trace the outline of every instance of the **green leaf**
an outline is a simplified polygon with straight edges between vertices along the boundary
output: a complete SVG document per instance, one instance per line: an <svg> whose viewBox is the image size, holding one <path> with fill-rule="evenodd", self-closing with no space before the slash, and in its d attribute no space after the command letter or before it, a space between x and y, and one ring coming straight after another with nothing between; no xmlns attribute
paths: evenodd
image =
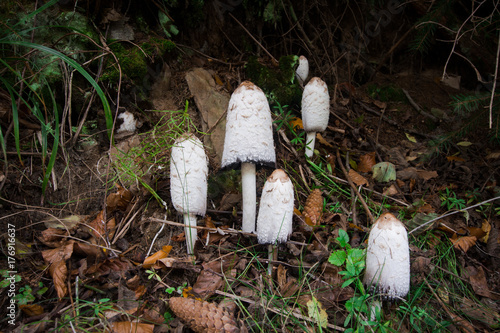
<svg viewBox="0 0 500 333"><path fill-rule="evenodd" d="M342 266L344 263L347 257L347 253L343 250L338 250L331 253L328 260L329 262L330 263L336 266Z"/></svg>
<svg viewBox="0 0 500 333"><path fill-rule="evenodd" d="M373 175L372 177L378 182L387 182L391 181L396 180L396 172L394 164L387 162L382 162L378 163L372 167Z"/></svg>
<svg viewBox="0 0 500 333"><path fill-rule="evenodd" d="M342 229L339 229L339 236L337 239L338 243L339 241L340 246L346 248L349 243L349 237L346 231Z"/></svg>
<svg viewBox="0 0 500 333"><path fill-rule="evenodd" d="M356 277L352 277L354 278L351 278L347 280L342 284L341 288L344 288L348 286L353 283L356 279Z"/></svg>

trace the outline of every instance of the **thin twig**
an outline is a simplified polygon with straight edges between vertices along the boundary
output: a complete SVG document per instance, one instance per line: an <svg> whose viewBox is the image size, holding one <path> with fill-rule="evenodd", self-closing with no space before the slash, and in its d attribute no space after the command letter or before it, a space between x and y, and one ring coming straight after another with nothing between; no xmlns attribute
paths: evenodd
<svg viewBox="0 0 500 333"><path fill-rule="evenodd" d="M229 16L231 16L243 29L256 43L263 51L267 53L270 58L274 61L274 63L278 64L278 62L274 56L256 39L245 27L241 22L230 13L229 12Z"/></svg>
<svg viewBox="0 0 500 333"><path fill-rule="evenodd" d="M492 124L493 104L495 93L497 80L498 72L499 61L500 49L500 32L499 34L499 38L498 42L496 59L495 70L494 78L489 107L489 128L492 129Z"/></svg>
<svg viewBox="0 0 500 333"><path fill-rule="evenodd" d="M315 323L315 320L312 319L294 311L286 311L285 309L281 309L273 307L266 307L266 309L276 314L281 315L285 315L289 316L290 314L294 316L293 317ZM220 295L243 302L251 304L259 304L251 299L235 295L218 290L214 291ZM344 333L345 329L344 328L328 323L327 322L327 327Z"/></svg>
<svg viewBox="0 0 500 333"><path fill-rule="evenodd" d="M349 184L356 194L356 195L359 199L365 210L369 219L370 219L371 223L375 223L375 220L369 209L369 208L356 187L350 178L347 171L343 165L340 155L340 153L338 149L337 149L336 153L337 155L337 159L342 170Z"/></svg>
<svg viewBox="0 0 500 333"><path fill-rule="evenodd" d="M419 229L427 225L445 217L449 216L477 207L487 203L493 201L500 199L500 196L499 196L481 202L472 206L470 206L461 210L454 211L440 216L433 219L415 228L408 233L410 234Z"/></svg>
<svg viewBox="0 0 500 333"><path fill-rule="evenodd" d="M183 223L180 223L161 219L155 218L149 218L145 221L162 223L181 227L194 228L200 230L207 230L211 232L215 232L223 234L227 233L232 234L239 234L247 236L256 237L257 237L257 235L252 233L249 233L233 229L227 229L213 228L197 226L188 226Z"/></svg>

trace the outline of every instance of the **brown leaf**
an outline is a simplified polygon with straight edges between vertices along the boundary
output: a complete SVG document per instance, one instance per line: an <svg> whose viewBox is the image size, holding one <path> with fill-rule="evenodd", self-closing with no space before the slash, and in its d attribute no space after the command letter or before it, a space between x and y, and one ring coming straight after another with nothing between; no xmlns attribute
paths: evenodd
<svg viewBox="0 0 500 333"><path fill-rule="evenodd" d="M447 156L446 159L451 162L465 162L465 159L462 158L457 156Z"/></svg>
<svg viewBox="0 0 500 333"><path fill-rule="evenodd" d="M369 184L367 179L352 169L350 169L348 175L351 180L358 186L364 185L368 185Z"/></svg>
<svg viewBox="0 0 500 333"><path fill-rule="evenodd" d="M457 303L459 306L461 311L470 318L484 322L492 328L496 326L500 320L500 315L494 311L494 307L485 306L484 301L478 304L473 301L466 298L460 298Z"/></svg>
<svg viewBox="0 0 500 333"><path fill-rule="evenodd" d="M163 248L152 255L146 258L143 263L143 268L147 269L149 268L155 263L159 260L168 257L169 254L172 248L172 246L168 245L167 246L163 246Z"/></svg>
<svg viewBox="0 0 500 333"><path fill-rule="evenodd" d="M53 249L42 251L42 255L44 259L47 263L54 263L62 261L64 261L70 258L73 252L73 249L74 241L72 240L67 243L55 249Z"/></svg>
<svg viewBox="0 0 500 333"><path fill-rule="evenodd" d="M120 322L115 322L111 324L113 331L113 333L128 333L132 332L137 333L153 333L153 331L155 326L152 324L141 323L128 321L124 321Z"/></svg>
<svg viewBox="0 0 500 333"><path fill-rule="evenodd" d="M418 176L426 181L431 179L434 178L438 177L438 173L435 171L417 170L417 172Z"/></svg>
<svg viewBox="0 0 500 333"><path fill-rule="evenodd" d="M383 194L386 196L393 196L399 193L399 191L394 184L388 188L384 190Z"/></svg>
<svg viewBox="0 0 500 333"><path fill-rule="evenodd" d="M480 228L474 227L467 227L467 231L468 230L470 235L473 236L474 236L478 239L479 239L483 238L486 234L487 233Z"/></svg>
<svg viewBox="0 0 500 333"><path fill-rule="evenodd" d="M370 153L360 156L360 161L358 165L357 171L365 173L366 172L371 172L372 168L376 163L375 156L375 152L370 152Z"/></svg>
<svg viewBox="0 0 500 333"><path fill-rule="evenodd" d="M470 248L476 244L477 238L474 236L470 236L458 237L458 239L455 233L452 238L450 240L455 248L457 249L461 249L462 251L467 252Z"/></svg>
<svg viewBox="0 0 500 333"><path fill-rule="evenodd" d="M25 315L29 317L36 316L40 315L44 313L44 308L38 304L22 304L24 305L19 305L19 307L23 312Z"/></svg>
<svg viewBox="0 0 500 333"><path fill-rule="evenodd" d="M277 270L277 280L280 291L281 291L286 284L287 270L280 264L279 263Z"/></svg>
<svg viewBox="0 0 500 333"><path fill-rule="evenodd" d="M67 288L66 283L68 270L67 269L66 263L64 260L60 260L51 264L49 267L49 273L51 276L57 293L60 300L67 294Z"/></svg>
<svg viewBox="0 0 500 333"><path fill-rule="evenodd" d="M62 236L66 236L68 235L67 231L63 229L49 228L44 230L43 230L40 236L38 237L41 242L47 246L55 248L60 246L67 241L67 238Z"/></svg>
<svg viewBox="0 0 500 333"><path fill-rule="evenodd" d="M488 220L484 220L482 224L481 229L485 232L485 236L480 239L479 240L485 243L489 242L488 241L489 235L492 227Z"/></svg>
<svg viewBox="0 0 500 333"><path fill-rule="evenodd" d="M193 286L193 292L200 295L204 298L206 298L214 294L216 290L220 289L224 285L224 281L221 275L224 272L228 270L238 261L238 257L235 255L232 257L228 257L218 260L202 264L203 268L202 272L198 276L197 280Z"/></svg>
<svg viewBox="0 0 500 333"><path fill-rule="evenodd" d="M316 136L317 141L321 144L328 147L333 148L333 146L325 139L323 137L320 133L317 133Z"/></svg>
<svg viewBox="0 0 500 333"><path fill-rule="evenodd" d="M484 271L482 267L480 266L477 268L473 266L467 266L465 269L469 278L469 280L473 289L476 294L485 297L492 298L492 295L489 289Z"/></svg>
<svg viewBox="0 0 500 333"><path fill-rule="evenodd" d="M120 186L119 184L114 184L117 188L117 192L109 194L107 198L106 203L107 212L111 213L116 210L125 211L132 198L132 193L128 190Z"/></svg>

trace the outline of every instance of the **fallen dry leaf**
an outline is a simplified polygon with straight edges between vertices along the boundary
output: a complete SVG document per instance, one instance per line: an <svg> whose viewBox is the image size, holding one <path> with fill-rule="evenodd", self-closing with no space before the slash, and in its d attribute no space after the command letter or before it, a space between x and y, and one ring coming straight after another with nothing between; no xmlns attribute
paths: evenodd
<svg viewBox="0 0 500 333"><path fill-rule="evenodd" d="M62 261L64 261L70 258L73 252L73 246L74 242L75 241L71 240L65 244L59 247L54 249L46 250L42 251L42 255L44 259L47 263L56 263Z"/></svg>
<svg viewBox="0 0 500 333"><path fill-rule="evenodd" d="M351 180L358 186L364 185L368 185L369 184L367 179L352 169L350 169L348 175Z"/></svg>
<svg viewBox="0 0 500 333"><path fill-rule="evenodd" d="M218 260L202 264L203 268L202 272L198 276L197 280L193 286L193 291L198 294L204 298L206 298L214 294L216 290L222 288L224 284L224 278L220 275L227 271L238 262L238 258L235 254L233 257L228 257Z"/></svg>
<svg viewBox="0 0 500 333"><path fill-rule="evenodd" d="M417 170L417 173L420 178L425 180L426 181L431 179L434 178L438 177L438 173L435 171Z"/></svg>
<svg viewBox="0 0 500 333"><path fill-rule="evenodd" d="M500 321L500 314L494 311L494 306L490 307L487 306L482 302L478 304L473 301L466 298L458 299L457 305L458 303L461 311L470 318L483 322L490 326L490 328L494 328Z"/></svg>
<svg viewBox="0 0 500 333"><path fill-rule="evenodd" d="M44 313L44 308L38 304L21 304L23 305L19 305L19 307L25 315L29 317L36 316L40 315Z"/></svg>
<svg viewBox="0 0 500 333"><path fill-rule="evenodd" d="M470 236L474 236L479 240L486 236L486 232L481 229L482 228L472 227L467 227L468 233L469 231Z"/></svg>
<svg viewBox="0 0 500 333"><path fill-rule="evenodd" d="M394 184L393 184L383 191L383 194L386 196L391 196L395 195L399 193L399 191Z"/></svg>
<svg viewBox="0 0 500 333"><path fill-rule="evenodd" d="M328 142L323 137L320 133L317 133L316 136L316 140L321 144L328 147L333 148L333 146Z"/></svg>
<svg viewBox="0 0 500 333"><path fill-rule="evenodd" d="M466 274L468 277L471 285L475 293L478 295L490 298L493 298L488 286L485 274L483 269L481 266L477 267L472 266L468 266L465 268Z"/></svg>
<svg viewBox="0 0 500 333"><path fill-rule="evenodd" d="M169 254L172 248L172 246L168 245L164 246L163 247L163 248L152 255L146 258L143 263L143 268L147 269L149 268L159 260L168 257Z"/></svg>
<svg viewBox="0 0 500 333"><path fill-rule="evenodd" d="M462 251L467 252L470 248L476 244L477 238L474 236L470 236L458 237L455 233L452 238L450 240L455 248L457 249L461 249Z"/></svg>
<svg viewBox="0 0 500 333"><path fill-rule="evenodd" d="M155 326L152 324L141 323L128 321L124 321L120 322L115 322L110 325L112 325L113 333L129 333L133 332L134 333L153 333L153 331Z"/></svg>
<svg viewBox="0 0 500 333"><path fill-rule="evenodd" d="M281 291L286 284L287 271L284 267L283 265L279 264L277 270L277 279L279 290Z"/></svg>
<svg viewBox="0 0 500 333"><path fill-rule="evenodd" d="M360 161L358 165L357 171L360 172L367 173L372 171L372 167L376 164L375 156L375 152L370 152L370 153L360 156Z"/></svg>
<svg viewBox="0 0 500 333"><path fill-rule="evenodd" d="M116 210L125 211L132 198L132 193L128 190L122 187L118 184L114 184L117 188L117 192L109 194L106 200L106 204L107 212L111 213Z"/></svg>
<svg viewBox="0 0 500 333"><path fill-rule="evenodd" d="M65 229L48 228L48 229L43 230L39 237L38 238L42 243L50 247L54 248L59 247L64 244L67 240L66 235L67 237L68 233Z"/></svg>
<svg viewBox="0 0 500 333"><path fill-rule="evenodd" d="M482 224L481 229L486 233L485 236L480 239L479 240L487 244L490 233L492 227L488 220L484 220Z"/></svg>
<svg viewBox="0 0 500 333"><path fill-rule="evenodd" d="M49 273L51 276L57 293L60 300L67 294L67 288L66 284L68 271L67 269L66 262L63 260L56 262L52 263L49 267Z"/></svg>

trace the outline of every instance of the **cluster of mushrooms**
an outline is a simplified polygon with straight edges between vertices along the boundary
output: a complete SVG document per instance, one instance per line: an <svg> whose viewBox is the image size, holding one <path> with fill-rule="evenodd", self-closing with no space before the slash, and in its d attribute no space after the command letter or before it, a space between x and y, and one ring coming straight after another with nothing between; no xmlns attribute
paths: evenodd
<svg viewBox="0 0 500 333"><path fill-rule="evenodd" d="M245 81L232 93L227 110L226 131L221 165L222 169L241 166L243 212L242 223L242 232L256 233L259 244L268 244L270 259L277 243L286 242L292 231L292 223L294 204L294 189L291 181L283 169L277 169L267 178L262 191L256 225L256 166L275 166L276 160L273 138L272 117L267 99L263 91L250 81ZM186 242L188 255L193 254L197 236L196 215L204 216L206 212L207 192L208 160L201 141L192 134L184 134L176 140L171 152L170 171L171 198L174 208L184 216ZM377 220L370 233L368 245L364 281L366 285L384 294L386 299L403 298L408 293L410 280L409 253L407 234L404 225L391 214L385 213ZM326 129L329 117L329 97L327 83L315 76L305 85L302 100L302 118L304 129L307 133L306 154L309 158L313 155L316 133ZM305 57L301 56L295 75L302 86L308 77L308 63Z"/></svg>

